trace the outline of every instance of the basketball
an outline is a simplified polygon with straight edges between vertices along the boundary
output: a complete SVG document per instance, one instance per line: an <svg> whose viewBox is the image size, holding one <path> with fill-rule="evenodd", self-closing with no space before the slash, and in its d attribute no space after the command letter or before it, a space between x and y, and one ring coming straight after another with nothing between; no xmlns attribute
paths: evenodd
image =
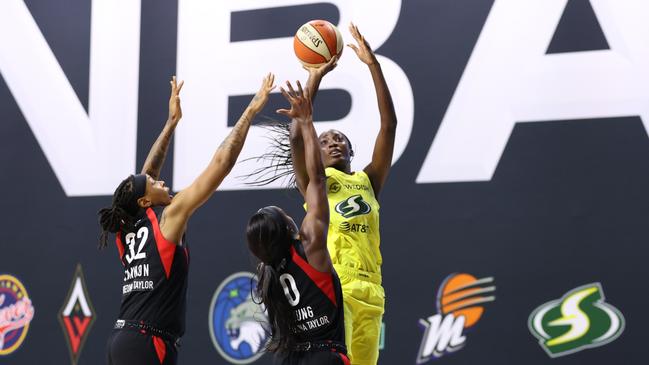
<svg viewBox="0 0 649 365"><path fill-rule="evenodd" d="M298 30L294 38L294 50L296 55L300 62L306 66L318 66L329 61L333 56L341 54L343 49L343 42L341 34L336 26L325 20L312 20L301 26Z"/></svg>

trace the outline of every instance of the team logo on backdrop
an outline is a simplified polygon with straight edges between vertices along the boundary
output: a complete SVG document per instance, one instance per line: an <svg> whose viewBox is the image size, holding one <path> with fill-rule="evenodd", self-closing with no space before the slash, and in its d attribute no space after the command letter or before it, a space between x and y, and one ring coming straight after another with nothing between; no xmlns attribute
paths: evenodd
<svg viewBox="0 0 649 365"><path fill-rule="evenodd" d="M454 273L446 278L440 287L437 294L437 313L425 319L420 319L419 324L423 328L424 333L417 358L416 363L421 364L433 359L439 358L446 354L460 350L466 343L465 331L478 323L484 313L484 304L495 300L494 292L496 288L493 284L493 276L479 279L469 274L463 273Z"/></svg>
<svg viewBox="0 0 649 365"><path fill-rule="evenodd" d="M10 275L5 274L0 276L0 355L8 355L14 352L21 346L28 332L29 326L34 316L35 310L24 286L18 279Z"/></svg>
<svg viewBox="0 0 649 365"><path fill-rule="evenodd" d="M61 325L68 348L72 365L76 365L80 354L92 326L96 318L96 315L89 297L80 263L76 268L69 291L59 312L58 318Z"/></svg>
<svg viewBox="0 0 649 365"><path fill-rule="evenodd" d="M260 300L253 300L252 293L257 284L257 279L254 274L247 272L238 272L227 277L219 286L213 296L209 312L209 329L213 344L221 356L231 363L240 364L247 364L253 362L263 355L265 346L269 339L269 332L267 331L268 321L267 315L262 305L258 304Z"/></svg>
<svg viewBox="0 0 649 365"><path fill-rule="evenodd" d="M574 289L565 294L561 299L551 301L540 306L529 317L528 325L531 332L539 341L540 346L553 358L571 354L587 349L602 346L615 340L621 335L625 327L625 321L623 316L617 308L605 302L604 292L600 283L592 283Z"/></svg>
<svg viewBox="0 0 649 365"><path fill-rule="evenodd" d="M370 205L364 201L361 195L354 195L338 203L335 207L335 211L340 214L345 218L348 218L361 215L368 214L371 210Z"/></svg>

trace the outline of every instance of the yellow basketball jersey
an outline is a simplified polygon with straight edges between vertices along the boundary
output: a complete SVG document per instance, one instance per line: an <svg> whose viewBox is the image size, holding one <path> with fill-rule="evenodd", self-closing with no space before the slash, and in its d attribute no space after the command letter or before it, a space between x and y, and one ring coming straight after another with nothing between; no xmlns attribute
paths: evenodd
<svg viewBox="0 0 649 365"><path fill-rule="evenodd" d="M327 192L330 210L330 221L327 242L329 253L334 264L379 274L382 261L380 252L379 211L380 206L375 196L370 180L365 172L359 171L349 175L334 168L326 168L327 184Z"/></svg>

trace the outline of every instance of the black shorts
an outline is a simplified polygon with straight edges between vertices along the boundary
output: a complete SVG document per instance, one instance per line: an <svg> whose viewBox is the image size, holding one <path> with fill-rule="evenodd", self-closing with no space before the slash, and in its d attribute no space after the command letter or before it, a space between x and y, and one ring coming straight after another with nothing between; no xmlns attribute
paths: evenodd
<svg viewBox="0 0 649 365"><path fill-rule="evenodd" d="M286 355L281 355L276 357L275 363L279 365L351 365L346 355L332 351L302 351L300 352L292 352Z"/></svg>
<svg viewBox="0 0 649 365"><path fill-rule="evenodd" d="M177 364L177 349L174 344L159 337L130 330L113 330L109 338L107 348L107 361L108 365L173 365Z"/></svg>

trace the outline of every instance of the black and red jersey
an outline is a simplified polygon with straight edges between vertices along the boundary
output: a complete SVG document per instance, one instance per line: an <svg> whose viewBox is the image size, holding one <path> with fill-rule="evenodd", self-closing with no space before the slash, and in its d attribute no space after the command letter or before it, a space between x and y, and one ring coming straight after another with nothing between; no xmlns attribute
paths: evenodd
<svg viewBox="0 0 649 365"><path fill-rule="evenodd" d="M300 242L296 242L291 248L290 259L284 269L280 271L280 282L284 290L285 297L293 311L293 329L295 342L336 341L341 343L345 342L343 299L340 281L335 271L326 273L318 271L309 264Z"/></svg>
<svg viewBox="0 0 649 365"><path fill-rule="evenodd" d="M162 214L163 208L148 208L143 216L136 222L134 230L129 232L119 232L116 236L116 242L120 258L124 267L124 273L122 291L122 299L119 318L125 320L131 320L142 321L180 336L185 332L185 315L189 252L184 237L178 245L165 239L160 231L159 220Z"/></svg>

